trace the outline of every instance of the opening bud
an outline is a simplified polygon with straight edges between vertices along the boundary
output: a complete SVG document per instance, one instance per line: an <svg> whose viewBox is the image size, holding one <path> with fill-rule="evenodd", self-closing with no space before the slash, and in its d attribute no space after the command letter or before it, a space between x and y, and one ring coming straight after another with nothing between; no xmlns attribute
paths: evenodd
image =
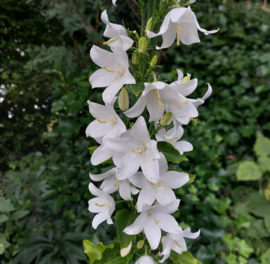
<svg viewBox="0 0 270 264"><path fill-rule="evenodd" d="M132 242L130 242L129 246L125 248L121 249L120 253L122 258L123 257L124 257L128 255L130 251L132 246Z"/></svg>
<svg viewBox="0 0 270 264"><path fill-rule="evenodd" d="M169 125L167 124L171 121L172 115L172 114L173 113L169 112L164 115L163 116L160 121L160 125L163 126Z"/></svg>
<svg viewBox="0 0 270 264"><path fill-rule="evenodd" d="M188 74L188 75L183 78L180 83L184 83L190 81L191 77L192 76Z"/></svg>
<svg viewBox="0 0 270 264"><path fill-rule="evenodd" d="M127 91L125 87L124 86L121 90L121 91L119 95L118 101L119 107L122 111L127 111L129 108L129 96Z"/></svg>
<svg viewBox="0 0 270 264"><path fill-rule="evenodd" d="M152 16L148 21L146 25L146 30L150 31L151 30L152 22Z"/></svg>
<svg viewBox="0 0 270 264"><path fill-rule="evenodd" d="M138 51L141 53L145 52L147 47L147 42L145 37L141 37L139 41L139 47Z"/></svg>
<svg viewBox="0 0 270 264"><path fill-rule="evenodd" d="M140 240L139 242L138 240L137 247L139 249L141 249L143 247L145 242L143 241L145 240Z"/></svg>
<svg viewBox="0 0 270 264"><path fill-rule="evenodd" d="M156 54L152 59L150 63L151 67L154 67L156 65L158 57Z"/></svg>
<svg viewBox="0 0 270 264"><path fill-rule="evenodd" d="M135 65L139 64L138 63L138 57L137 50L135 50L132 55L132 63Z"/></svg>

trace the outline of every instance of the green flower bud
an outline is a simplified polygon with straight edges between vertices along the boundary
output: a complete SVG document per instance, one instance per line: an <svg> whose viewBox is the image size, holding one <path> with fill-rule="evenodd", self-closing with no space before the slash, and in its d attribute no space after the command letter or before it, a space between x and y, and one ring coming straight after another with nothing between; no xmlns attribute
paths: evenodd
<svg viewBox="0 0 270 264"><path fill-rule="evenodd" d="M158 57L156 54L152 59L150 63L151 67L154 67L156 65Z"/></svg>
<svg viewBox="0 0 270 264"><path fill-rule="evenodd" d="M132 63L135 65L139 64L138 63L138 57L137 50L135 50L132 55Z"/></svg>
<svg viewBox="0 0 270 264"><path fill-rule="evenodd" d="M127 111L129 108L129 96L127 91L125 87L123 87L119 95L118 101L119 107L122 111Z"/></svg>
<svg viewBox="0 0 270 264"><path fill-rule="evenodd" d="M146 30L150 31L151 30L152 22L152 16L148 21L146 26Z"/></svg>
<svg viewBox="0 0 270 264"><path fill-rule="evenodd" d="M188 75L186 76L182 79L180 83L184 83L190 81L191 77L192 76Z"/></svg>
<svg viewBox="0 0 270 264"><path fill-rule="evenodd" d="M139 41L139 46L138 51L141 53L145 52L147 47L147 42L145 37L141 37Z"/></svg>
<svg viewBox="0 0 270 264"><path fill-rule="evenodd" d="M172 117L172 114L173 113L169 112L164 115L163 116L160 121L160 125L162 126L166 126L170 121Z"/></svg>
<svg viewBox="0 0 270 264"><path fill-rule="evenodd" d="M145 240L140 240L139 242L138 240L137 247L139 249L141 249L143 247L145 242L143 241Z"/></svg>
<svg viewBox="0 0 270 264"><path fill-rule="evenodd" d="M130 252L132 246L132 242L130 242L129 246L125 248L121 249L120 253L121 255L121 257L123 257L127 256Z"/></svg>

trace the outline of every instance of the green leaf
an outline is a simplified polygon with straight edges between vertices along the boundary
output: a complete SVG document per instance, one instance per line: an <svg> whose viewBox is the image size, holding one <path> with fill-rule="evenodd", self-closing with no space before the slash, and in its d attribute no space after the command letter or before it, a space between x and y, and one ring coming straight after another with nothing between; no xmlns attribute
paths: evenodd
<svg viewBox="0 0 270 264"><path fill-rule="evenodd" d="M90 260L90 264L91 264L96 260L100 260L102 257L102 252L107 248L113 248L113 245L104 246L102 242L101 242L97 245L96 245L92 243L88 240L83 240L84 250L84 251L88 256Z"/></svg>
<svg viewBox="0 0 270 264"><path fill-rule="evenodd" d="M65 103L61 100L56 100L58 101L54 101L52 104L51 112L53 113L58 112L58 111L63 109L65 105Z"/></svg>
<svg viewBox="0 0 270 264"><path fill-rule="evenodd" d="M94 152L98 147L99 146L91 146L93 147L88 147L89 153L92 155Z"/></svg>
<svg viewBox="0 0 270 264"><path fill-rule="evenodd" d="M236 257L233 253L230 253L225 259L227 264L238 264Z"/></svg>
<svg viewBox="0 0 270 264"><path fill-rule="evenodd" d="M13 206L10 201L10 199L5 199L7 198L0 197L0 212L9 212L15 210Z"/></svg>
<svg viewBox="0 0 270 264"><path fill-rule="evenodd" d="M180 155L179 151L174 148L170 143L166 142L158 142L157 145L158 150L163 153L167 161L170 161L174 163L181 163L183 161L188 161L188 160L184 155Z"/></svg>
<svg viewBox="0 0 270 264"><path fill-rule="evenodd" d="M270 216L270 212L269 207L270 209L270 203L266 200L264 196L259 194L260 193L252 193L247 199L247 208L249 212L256 215L257 216L261 217Z"/></svg>
<svg viewBox="0 0 270 264"><path fill-rule="evenodd" d="M105 249L106 250L102 253L102 257L101 260L98 260L94 261L94 264L128 264L128 257L121 257L120 252L120 246L119 242L115 241L113 246L109 248Z"/></svg>
<svg viewBox="0 0 270 264"><path fill-rule="evenodd" d="M184 264L200 264L200 262L196 259L188 252L186 251L181 254L179 254L172 250L170 256L171 260L175 263Z"/></svg>
<svg viewBox="0 0 270 264"><path fill-rule="evenodd" d="M258 158L258 162L260 169L264 172L265 172L269 170L270 160L270 158L265 156L261 156Z"/></svg>
<svg viewBox="0 0 270 264"><path fill-rule="evenodd" d="M11 220L20 220L18 219L22 218L28 214L30 212L27 210L21 210L17 211L13 213L11 218L13 219Z"/></svg>
<svg viewBox="0 0 270 264"><path fill-rule="evenodd" d="M0 255L3 254L4 250L9 247L10 243L8 242L7 241L5 235L2 233L0 233Z"/></svg>
<svg viewBox="0 0 270 264"><path fill-rule="evenodd" d="M267 215L264 219L264 222L265 226L269 233L270 235L270 214L268 217Z"/></svg>
<svg viewBox="0 0 270 264"><path fill-rule="evenodd" d="M263 254L262 255L261 260L262 260L261 264L269 264L270 262L270 249L269 249Z"/></svg>
<svg viewBox="0 0 270 264"><path fill-rule="evenodd" d="M239 264L247 264L248 263L247 259L243 258L245 257L239 256L238 261L239 259Z"/></svg>
<svg viewBox="0 0 270 264"><path fill-rule="evenodd" d="M193 183L195 181L196 175L189 174L189 179L188 184Z"/></svg>
<svg viewBox="0 0 270 264"><path fill-rule="evenodd" d="M140 93L144 91L145 88L144 83L140 82L135 83L137 84L129 84L124 87L128 90L128 91L132 93L137 97L138 97Z"/></svg>
<svg viewBox="0 0 270 264"><path fill-rule="evenodd" d="M138 215L136 211L134 210L131 211L127 210L120 210L122 211L118 211L115 216L117 229L117 234L121 245L121 249L128 247L131 241L136 238L136 235L129 235L123 232L124 229L128 226L134 223L134 222Z"/></svg>
<svg viewBox="0 0 270 264"><path fill-rule="evenodd" d="M0 215L0 223L2 223L8 220L10 218L8 216L3 214L4 215Z"/></svg>
<svg viewBox="0 0 270 264"><path fill-rule="evenodd" d="M239 249L239 253L246 258L250 258L249 257L253 252L254 251L252 247L249 246L245 240L241 240L239 244L238 245Z"/></svg>
<svg viewBox="0 0 270 264"><path fill-rule="evenodd" d="M262 176L262 172L256 163L251 161L243 161L238 168L237 173L236 171L237 180L240 181L257 180L261 178Z"/></svg>
<svg viewBox="0 0 270 264"><path fill-rule="evenodd" d="M257 138L254 146L254 150L257 156L266 156L270 155L270 140L262 135L261 133L257 133Z"/></svg>

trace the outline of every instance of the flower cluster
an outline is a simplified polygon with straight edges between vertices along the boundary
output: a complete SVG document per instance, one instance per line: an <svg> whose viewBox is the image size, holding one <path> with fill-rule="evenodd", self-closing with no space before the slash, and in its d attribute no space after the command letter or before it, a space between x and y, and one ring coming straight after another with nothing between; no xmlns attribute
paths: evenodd
<svg viewBox="0 0 270 264"><path fill-rule="evenodd" d="M170 255L171 249L180 254L187 249L184 238L197 238L201 232L191 233L189 228L183 230L172 215L179 208L180 200L176 198L173 190L181 187L189 181L189 177L187 173L170 170L165 155L158 148L158 142L164 142L171 145L180 155L193 149L190 143L181 139L184 131L182 126L187 124L198 116L197 107L202 104L211 95L212 89L208 83L208 90L202 98L192 99L188 97L197 87L198 81L189 75L186 76L178 69L178 80L170 84L156 80L152 81L144 80L143 84L144 88L137 102L129 109L128 93L124 86L137 84L137 79L131 74L127 51L133 46L134 42L124 27L110 22L106 10L101 15L101 19L107 25L103 36L110 39L103 44L110 46L111 52L93 45L90 51L91 59L101 68L92 74L89 80L93 88L106 87L102 95L104 105L88 101L90 114L96 119L86 128L86 135L95 139L100 145L91 156L92 165L98 165L111 158L115 167L102 174L96 175L90 173L90 178L95 182L103 181L99 188L90 182L89 189L96 198L89 200L89 211L96 214L91 225L96 229L100 223L105 221L109 224L113 224L112 215L115 210L115 201L111 195L118 190L121 198L136 205L136 209L139 214L133 224L125 227L124 232L130 235L137 235L143 231L152 250L157 249L162 241L163 249L159 254L162 258L160 262L164 262ZM198 30L207 35L218 31L217 30L207 31L200 27L195 16L190 7L178 7L180 1L176 1L177 6L172 7L166 16L157 34L149 30L145 31L146 37L137 38L139 45L147 38L149 39L161 35L164 43L156 49L168 48L176 40L178 44L182 43L188 45L199 42ZM155 263L151 256L141 256L136 263ZM125 111L119 116L114 108L117 98L120 108ZM161 239L163 230L167 235ZM137 53L146 51L138 48ZM116 96L121 89L120 98ZM130 123L130 119L136 119L135 121ZM113 4L116 4L116 0L112 0ZM153 65L149 66L152 71Z"/></svg>

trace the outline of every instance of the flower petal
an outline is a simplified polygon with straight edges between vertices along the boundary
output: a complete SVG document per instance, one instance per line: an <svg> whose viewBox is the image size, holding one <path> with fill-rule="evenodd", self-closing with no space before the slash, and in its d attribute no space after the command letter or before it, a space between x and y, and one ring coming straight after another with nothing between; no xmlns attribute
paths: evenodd
<svg viewBox="0 0 270 264"><path fill-rule="evenodd" d="M177 222L174 217L168 214L160 212L155 212L155 217L158 222L159 227L166 232L171 233L178 233L180 230L181 232L181 227L179 227Z"/></svg>
<svg viewBox="0 0 270 264"><path fill-rule="evenodd" d="M96 71L90 76L89 81L92 87L93 88L102 87L106 87L110 85L112 83L117 80L117 76L116 76L112 73L107 71L104 69L99 69Z"/></svg>
<svg viewBox="0 0 270 264"><path fill-rule="evenodd" d="M137 218L133 224L125 228L123 232L125 232L125 233L130 235L137 234L138 234L143 230L145 222L146 222L148 217L147 218L147 213L145 212L143 213L141 213Z"/></svg>
<svg viewBox="0 0 270 264"><path fill-rule="evenodd" d="M185 173L174 171L167 171L162 179L165 181L166 185L173 189L176 189L181 187L189 181L189 177L187 173Z"/></svg>
<svg viewBox="0 0 270 264"><path fill-rule="evenodd" d="M149 157L147 160L143 160L143 162L141 164L141 168L145 176L149 181L154 183L158 183L159 179L159 165L157 160L154 160ZM147 152L147 151L148 150L144 151Z"/></svg>
<svg viewBox="0 0 270 264"><path fill-rule="evenodd" d="M141 96L132 108L131 108L125 112L123 113L127 116L131 118L134 118L139 116L144 110L146 105L147 99L147 98L141 95Z"/></svg>
<svg viewBox="0 0 270 264"><path fill-rule="evenodd" d="M161 236L161 231L159 225L158 225L154 222L153 218L150 217L149 216L144 225L144 228L145 234L152 250L155 250L158 246L160 242Z"/></svg>
<svg viewBox="0 0 270 264"><path fill-rule="evenodd" d="M149 182L146 182L144 186L140 192L139 195L137 204L137 208L138 212L140 212L142 211L142 207L144 203L150 204L151 206L155 199L155 192L153 188Z"/></svg>
<svg viewBox="0 0 270 264"><path fill-rule="evenodd" d="M112 169L107 171L107 172L100 174L93 174L89 173L90 178L94 181L101 181L108 177L113 175L114 176L116 174L117 170L117 168L112 168Z"/></svg>
<svg viewBox="0 0 270 264"><path fill-rule="evenodd" d="M93 218L92 225L94 229L96 229L100 223L101 223L108 219L109 215L108 217L108 213L109 212L106 211L102 212L98 214Z"/></svg>

